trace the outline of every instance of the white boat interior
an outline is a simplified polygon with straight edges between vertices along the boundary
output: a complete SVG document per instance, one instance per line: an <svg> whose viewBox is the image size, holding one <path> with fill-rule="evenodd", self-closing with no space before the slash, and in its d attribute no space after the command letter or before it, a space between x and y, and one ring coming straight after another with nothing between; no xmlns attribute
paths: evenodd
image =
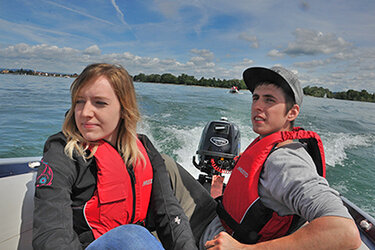
<svg viewBox="0 0 375 250"><path fill-rule="evenodd" d="M0 159L0 195L3 201L0 207L0 212L2 215L2 223L0 223L0 249L5 249L9 250L16 249L24 250L32 249L32 235L34 186L36 174L36 170L39 165L39 161L42 157L29 157L27 158L8 158ZM363 244L359 249L375 249L375 220L369 215L343 196L343 201L348 208L360 231Z"/></svg>

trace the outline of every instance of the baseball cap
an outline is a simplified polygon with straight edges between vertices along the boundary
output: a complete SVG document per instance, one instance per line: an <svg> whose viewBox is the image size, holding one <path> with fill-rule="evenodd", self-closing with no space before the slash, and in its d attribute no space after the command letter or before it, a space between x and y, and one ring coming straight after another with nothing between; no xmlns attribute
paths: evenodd
<svg viewBox="0 0 375 250"><path fill-rule="evenodd" d="M268 82L273 83L280 86L280 87L285 88L292 90L296 104L297 104L301 107L303 99L303 91L300 83L296 75L290 71L280 66L276 66L269 69L262 67L253 67L246 69L243 73L243 78L249 90L253 93L256 86L260 83L264 82Z"/></svg>

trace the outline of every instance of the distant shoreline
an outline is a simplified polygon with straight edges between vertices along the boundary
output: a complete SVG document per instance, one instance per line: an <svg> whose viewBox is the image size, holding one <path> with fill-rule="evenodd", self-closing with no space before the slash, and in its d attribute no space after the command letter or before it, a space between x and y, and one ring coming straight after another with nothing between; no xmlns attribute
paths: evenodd
<svg viewBox="0 0 375 250"><path fill-rule="evenodd" d="M247 89L246 85L242 79L223 80L214 78L207 78L201 77L198 81L194 76L190 76L186 74L182 74L177 77L169 73L161 74L154 74L148 75L141 73L140 74L133 76L133 80L138 82L183 85L207 87L225 88L229 89L235 85L239 90L243 89ZM371 102L375 103L375 93L368 93L366 90L358 91L350 89L346 91L337 92L333 92L326 88L313 86L308 86L303 88L304 95L325 98L347 100L365 102ZM43 72L31 70L17 69L18 70L1 69L0 74L29 75L52 77L58 77L73 78L78 77L77 73L72 74L54 73Z"/></svg>
<svg viewBox="0 0 375 250"><path fill-rule="evenodd" d="M176 77L172 74L168 73L160 75L158 74L154 74L148 75L141 73L133 77L133 81L152 83L170 84L199 86L208 87L226 88L230 89L232 86L236 86L239 90L243 89L247 89L247 87L243 80L234 79L230 80L223 80L212 78L207 79L203 77L198 80L193 76L182 74ZM320 87L312 87L308 86L302 89L305 95L317 97L325 97L335 99L349 100L353 101L370 102L375 102L375 94L368 93L366 90L358 91L351 89L345 92L333 92L328 89Z"/></svg>
<svg viewBox="0 0 375 250"><path fill-rule="evenodd" d="M72 74L56 73L44 72L32 70L26 69L28 70L22 69L2 69L0 72L0 74L4 74L23 75L44 76L47 77L60 77L73 78L78 77L78 74L76 73Z"/></svg>
<svg viewBox="0 0 375 250"><path fill-rule="evenodd" d="M371 102L375 103L375 93L372 94L367 92L366 90L359 91L353 90L351 89L347 91L337 92L333 92L326 88L313 86L313 87L308 86L302 89L305 95L313 96L316 97L336 99L347 100L365 102Z"/></svg>

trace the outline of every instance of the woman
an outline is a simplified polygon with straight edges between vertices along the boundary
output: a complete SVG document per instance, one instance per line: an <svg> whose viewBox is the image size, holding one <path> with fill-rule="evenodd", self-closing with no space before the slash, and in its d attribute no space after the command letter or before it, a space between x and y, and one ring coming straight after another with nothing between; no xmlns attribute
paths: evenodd
<svg viewBox="0 0 375 250"><path fill-rule="evenodd" d="M33 248L38 249L78 249L85 248L94 240L93 246L99 242L107 240L113 243L113 238L106 235L119 234L124 242L136 242L133 238L124 234L127 224L138 224L153 230L154 223L164 247L168 249L196 249L194 238L187 218L173 194L163 159L146 136L137 134L136 127L140 118L132 79L123 67L107 64L93 64L86 67L71 85L71 107L66 115L62 131L49 137L45 145L41 167L39 167L36 182L33 239ZM153 237L147 231L141 230L136 225L130 229L149 239ZM156 240L150 242L151 247L156 245ZM144 244L150 241L145 240Z"/></svg>

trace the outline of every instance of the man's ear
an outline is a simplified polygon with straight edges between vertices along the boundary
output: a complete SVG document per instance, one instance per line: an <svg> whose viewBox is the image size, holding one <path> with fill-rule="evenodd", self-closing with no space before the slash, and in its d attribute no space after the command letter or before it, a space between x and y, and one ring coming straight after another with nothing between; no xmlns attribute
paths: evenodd
<svg viewBox="0 0 375 250"><path fill-rule="evenodd" d="M287 117L289 121L292 121L296 119L299 114L300 110L300 108L298 104L294 104L292 108L288 111Z"/></svg>

